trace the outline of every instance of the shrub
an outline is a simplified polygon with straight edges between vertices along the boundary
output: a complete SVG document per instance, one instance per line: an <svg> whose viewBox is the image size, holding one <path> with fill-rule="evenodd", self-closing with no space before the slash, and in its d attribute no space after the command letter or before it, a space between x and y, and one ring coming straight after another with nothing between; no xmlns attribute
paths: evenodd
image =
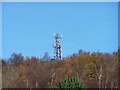
<svg viewBox="0 0 120 90"><path fill-rule="evenodd" d="M86 88L85 84L81 82L82 81L78 78L80 77L74 77L70 78L66 77L64 79L59 82L54 86L53 85L53 89L57 88L61 89L59 88L76 88L80 90L84 89L85 88Z"/></svg>

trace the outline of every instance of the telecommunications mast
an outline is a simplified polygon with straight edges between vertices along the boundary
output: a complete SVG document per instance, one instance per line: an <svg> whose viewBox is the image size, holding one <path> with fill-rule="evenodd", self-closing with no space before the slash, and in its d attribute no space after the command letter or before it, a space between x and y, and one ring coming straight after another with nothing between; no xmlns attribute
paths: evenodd
<svg viewBox="0 0 120 90"><path fill-rule="evenodd" d="M54 59L61 59L62 56L61 55L62 51L61 53L61 45L60 41L61 39L61 35L60 35L57 33L55 33L54 36Z"/></svg>

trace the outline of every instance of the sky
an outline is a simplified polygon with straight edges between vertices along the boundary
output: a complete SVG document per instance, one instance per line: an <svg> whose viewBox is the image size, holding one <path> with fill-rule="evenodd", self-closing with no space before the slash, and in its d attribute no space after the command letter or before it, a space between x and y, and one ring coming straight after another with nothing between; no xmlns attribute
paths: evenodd
<svg viewBox="0 0 120 90"><path fill-rule="evenodd" d="M0 1L0 59L2 56L2 3Z"/></svg>
<svg viewBox="0 0 120 90"><path fill-rule="evenodd" d="M33 56L42 57L46 51L47 52L48 52L50 57L54 57L54 50L53 46L54 42L54 33L58 32L56 33L62 34L61 44L62 46L62 56L65 57L77 52L81 49L85 51L96 52L105 52L110 53L116 51L118 47L118 3L116 2L107 2L99 3L101 2L96 3L94 2L82 3L84 2L75 3L71 2L71 3L67 2L61 3L54 2L44 3L40 2L35 3L31 2L20 2L14 2L8 3L10 2L4 2L2 5L2 58L8 58L10 57L12 53L22 53L22 55L26 57L29 56Z"/></svg>

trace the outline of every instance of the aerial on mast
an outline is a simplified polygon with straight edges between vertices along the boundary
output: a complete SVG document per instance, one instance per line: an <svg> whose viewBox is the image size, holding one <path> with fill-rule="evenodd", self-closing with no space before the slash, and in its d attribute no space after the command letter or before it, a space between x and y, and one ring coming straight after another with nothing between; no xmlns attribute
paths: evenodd
<svg viewBox="0 0 120 90"><path fill-rule="evenodd" d="M61 35L57 34L59 33L54 33L54 59L61 59L62 55L61 57L62 53L61 55L62 52L61 51L61 45L60 41L61 39Z"/></svg>

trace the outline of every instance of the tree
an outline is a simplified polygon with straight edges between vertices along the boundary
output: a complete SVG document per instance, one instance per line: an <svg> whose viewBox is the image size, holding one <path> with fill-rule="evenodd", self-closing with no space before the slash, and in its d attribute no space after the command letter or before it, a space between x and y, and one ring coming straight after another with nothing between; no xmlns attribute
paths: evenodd
<svg viewBox="0 0 120 90"><path fill-rule="evenodd" d="M43 58L43 60L50 60L50 58L48 52L45 52Z"/></svg>
<svg viewBox="0 0 120 90"><path fill-rule="evenodd" d="M19 54L13 53L9 59L8 61L10 64L19 65L24 63L24 58L20 52Z"/></svg>
<svg viewBox="0 0 120 90"><path fill-rule="evenodd" d="M81 79L80 81L79 77L70 77L72 78L65 77L64 79L59 81L53 88L57 88L61 90L61 88L75 88L75 89L79 88L79 90L81 90L87 87L85 85L82 81L81 83Z"/></svg>

